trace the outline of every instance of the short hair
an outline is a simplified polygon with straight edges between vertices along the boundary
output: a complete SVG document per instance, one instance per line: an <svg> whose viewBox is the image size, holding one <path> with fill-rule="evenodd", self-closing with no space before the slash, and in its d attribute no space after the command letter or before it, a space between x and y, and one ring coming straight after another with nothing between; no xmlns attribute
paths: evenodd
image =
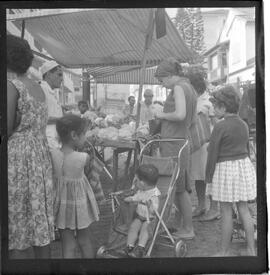
<svg viewBox="0 0 270 275"><path fill-rule="evenodd" d="M132 95L128 97L128 101L130 101L131 98L134 98L135 101L135 96L132 96Z"/></svg>
<svg viewBox="0 0 270 275"><path fill-rule="evenodd" d="M145 181L148 184L154 186L157 184L157 181L159 177L159 173L157 168L154 165L150 164L141 164L136 171L136 175L138 176L139 180Z"/></svg>
<svg viewBox="0 0 270 275"><path fill-rule="evenodd" d="M26 40L16 36L9 34L8 34L6 38L7 60L7 68L11 71L16 73L19 75L21 75L27 72L32 63L34 56L28 42Z"/></svg>
<svg viewBox="0 0 270 275"><path fill-rule="evenodd" d="M86 129L88 125L88 124L87 120L76 115L72 114L67 114L56 121L56 130L60 140L63 144L64 143L70 140L70 134L73 130L78 135L82 134Z"/></svg>
<svg viewBox="0 0 270 275"><path fill-rule="evenodd" d="M146 89L144 92L144 96L149 94L150 95L151 93L152 97L154 93L153 92L151 89Z"/></svg>
<svg viewBox="0 0 270 275"><path fill-rule="evenodd" d="M82 100L78 102L78 106L85 105L89 106L88 105L88 102L83 100Z"/></svg>
<svg viewBox="0 0 270 275"><path fill-rule="evenodd" d="M189 78L190 82L194 88L198 95L200 95L204 93L206 89L206 85L204 77L201 73L191 73L186 76Z"/></svg>
<svg viewBox="0 0 270 275"><path fill-rule="evenodd" d="M224 106L226 110L226 112L231 113L238 113L239 109L240 102L240 98L232 85L225 85L220 88L215 92L213 93L211 99L210 97L210 101L218 106Z"/></svg>

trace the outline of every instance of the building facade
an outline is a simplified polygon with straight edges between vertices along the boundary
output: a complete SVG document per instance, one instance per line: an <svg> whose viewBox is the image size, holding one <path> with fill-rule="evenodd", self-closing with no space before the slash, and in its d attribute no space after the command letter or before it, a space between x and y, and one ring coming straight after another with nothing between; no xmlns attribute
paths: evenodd
<svg viewBox="0 0 270 275"><path fill-rule="evenodd" d="M205 55L207 61L208 73L208 78L209 82L215 85L223 83L231 83L240 88L241 84L248 81L252 82L255 81L255 8L229 8L225 19L220 27L218 39L214 45L206 50Z"/></svg>

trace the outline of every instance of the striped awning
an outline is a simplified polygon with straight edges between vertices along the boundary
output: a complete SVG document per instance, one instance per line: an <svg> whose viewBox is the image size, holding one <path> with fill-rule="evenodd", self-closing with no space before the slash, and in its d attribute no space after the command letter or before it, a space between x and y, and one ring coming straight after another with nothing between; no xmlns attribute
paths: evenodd
<svg viewBox="0 0 270 275"><path fill-rule="evenodd" d="M137 69L128 71L124 72L121 72L109 75L101 75L95 78L95 79L97 83L112 84L140 84L140 69ZM144 84L149 85L161 85L158 81L154 76L154 74L156 70L156 65L155 67L147 68L145 71L144 80Z"/></svg>
<svg viewBox="0 0 270 275"><path fill-rule="evenodd" d="M52 13L41 15L42 13L25 17L6 16L8 20L19 21L25 20L25 27L39 44L60 64L66 67L73 68L93 68L92 75L96 77L101 74L101 68L105 69L104 76L113 71L119 66L128 70L140 67L143 54L150 11L152 9L86 9L86 10L74 12ZM171 21L167 14L165 14L166 30L166 35L159 39L156 38L156 33L155 28L152 43L147 55L147 61L146 63L148 67L157 65L163 59L170 56L178 58L182 62L191 62L194 57L193 52L189 49L181 38L177 30Z"/></svg>

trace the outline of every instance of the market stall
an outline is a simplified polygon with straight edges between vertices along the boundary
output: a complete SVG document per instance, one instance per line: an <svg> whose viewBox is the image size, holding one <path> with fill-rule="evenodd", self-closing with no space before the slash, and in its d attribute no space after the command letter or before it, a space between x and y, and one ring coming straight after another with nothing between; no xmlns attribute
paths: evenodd
<svg viewBox="0 0 270 275"><path fill-rule="evenodd" d="M152 9L87 9L67 10L63 12L48 10L43 10L31 13L26 16L16 15L8 15L7 19L22 27L22 35L25 28L44 49L49 53L52 58L65 67L72 68L82 68L95 79L104 79L113 75L126 74L136 70L136 82L140 84L137 102L141 101L143 85L147 75L147 68L158 65L162 59L173 55L181 62L192 62L194 54L185 44L164 9ZM130 160L132 151L134 151L134 159L137 159L138 146L137 133L140 126L140 103L138 105L136 124L132 126L133 130L123 138L121 128L126 127L123 122L114 139L112 137L113 129L106 130L110 133L108 138L103 137L102 146L109 146L114 149L113 158L113 175L116 189L118 165L118 153L128 151ZM43 52L36 55L43 56Z"/></svg>

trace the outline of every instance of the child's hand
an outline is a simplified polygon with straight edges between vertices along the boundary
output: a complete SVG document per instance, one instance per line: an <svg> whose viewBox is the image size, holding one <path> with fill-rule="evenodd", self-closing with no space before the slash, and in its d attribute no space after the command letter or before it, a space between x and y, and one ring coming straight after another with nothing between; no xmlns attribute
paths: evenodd
<svg viewBox="0 0 270 275"><path fill-rule="evenodd" d="M124 198L124 201L127 202L132 202L133 201L131 196Z"/></svg>

